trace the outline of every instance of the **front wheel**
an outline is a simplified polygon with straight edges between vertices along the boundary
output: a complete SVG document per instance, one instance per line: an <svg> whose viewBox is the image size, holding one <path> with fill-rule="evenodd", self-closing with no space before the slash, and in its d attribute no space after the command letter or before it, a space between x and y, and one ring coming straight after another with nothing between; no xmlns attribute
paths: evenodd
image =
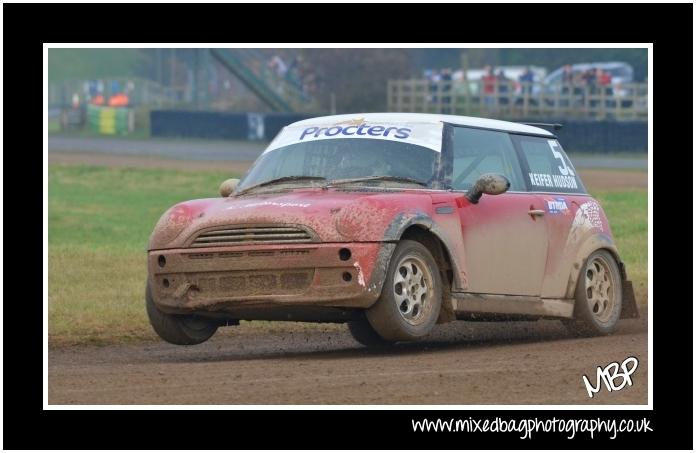
<svg viewBox="0 0 696 453"><path fill-rule="evenodd" d="M381 337L370 324L366 317L362 316L360 319L348 321L347 325L350 333L357 342L365 346L370 347L386 346L393 343Z"/></svg>
<svg viewBox="0 0 696 453"><path fill-rule="evenodd" d="M588 257L577 282L575 299L574 318L563 321L567 328L574 334L581 336L610 335L616 328L621 312L623 302L622 298L621 277L617 263L613 256L607 250L598 250Z"/></svg>
<svg viewBox="0 0 696 453"><path fill-rule="evenodd" d="M162 312L155 304L152 296L149 281L146 288L146 309L150 323L157 334L164 340L170 343L178 345L193 345L202 343L206 341L216 332L218 325L212 321L191 315L175 315Z"/></svg>
<svg viewBox="0 0 696 453"><path fill-rule="evenodd" d="M442 284L438 267L429 250L421 243L410 240L403 240L397 246L391 259L380 297L376 303L365 312L370 324L383 339L391 341L408 341L417 340L428 335L436 324L440 311L442 295Z"/></svg>

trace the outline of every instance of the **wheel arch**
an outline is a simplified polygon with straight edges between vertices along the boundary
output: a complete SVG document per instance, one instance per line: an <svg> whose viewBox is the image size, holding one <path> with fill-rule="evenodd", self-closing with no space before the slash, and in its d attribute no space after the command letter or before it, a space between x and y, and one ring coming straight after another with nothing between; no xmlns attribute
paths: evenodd
<svg viewBox="0 0 696 453"><path fill-rule="evenodd" d="M575 300L575 293L580 276L588 257L599 250L605 250L610 254L615 261L619 270L622 289L622 298L623 302L621 318L634 318L638 317L638 311L631 280L629 281L624 262L621 259L617 248L611 236L603 234L600 234L591 236L581 244L572 264L572 271L570 275L566 291L566 297Z"/></svg>
<svg viewBox="0 0 696 453"><path fill-rule="evenodd" d="M451 291L457 277L456 264L446 243L436 231L433 231L432 224L429 225L415 222L411 224L401 232L399 240L414 240L424 245L431 253L437 264L443 284L442 291L442 300L440 313L438 319L438 323L442 323L452 321L456 319L451 295Z"/></svg>

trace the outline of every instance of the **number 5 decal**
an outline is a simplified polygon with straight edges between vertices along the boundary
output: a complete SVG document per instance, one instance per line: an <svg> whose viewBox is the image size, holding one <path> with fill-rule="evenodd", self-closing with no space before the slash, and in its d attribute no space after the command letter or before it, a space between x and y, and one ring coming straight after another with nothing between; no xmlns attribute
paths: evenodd
<svg viewBox="0 0 696 453"><path fill-rule="evenodd" d="M562 154L556 150L558 143L554 140L548 140L549 145L553 154L555 158L560 159L562 165L558 167L560 172L564 176L575 176L575 174L572 169L573 168L568 167L564 159Z"/></svg>

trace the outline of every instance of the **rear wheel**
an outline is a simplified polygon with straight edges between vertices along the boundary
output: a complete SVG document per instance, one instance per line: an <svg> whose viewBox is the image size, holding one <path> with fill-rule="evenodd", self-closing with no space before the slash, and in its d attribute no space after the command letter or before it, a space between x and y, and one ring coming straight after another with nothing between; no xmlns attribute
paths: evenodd
<svg viewBox="0 0 696 453"><path fill-rule="evenodd" d="M202 343L208 340L217 330L218 324L212 321L193 315L175 315L162 312L155 304L152 296L149 281L146 288L146 309L150 323L157 334L164 340L170 343L178 345L193 345Z"/></svg>
<svg viewBox="0 0 696 453"><path fill-rule="evenodd" d="M588 257L577 282L574 313L574 318L563 321L567 328L573 333L580 336L610 335L616 328L622 309L621 275L617 264L613 256L607 250L598 250Z"/></svg>
<svg viewBox="0 0 696 453"><path fill-rule="evenodd" d="M439 269L429 250L419 242L404 239L397 246L392 256L380 297L376 303L365 312L370 324L383 339L391 341L410 341L419 339L428 335L436 323L440 311L442 295L442 286Z"/></svg>

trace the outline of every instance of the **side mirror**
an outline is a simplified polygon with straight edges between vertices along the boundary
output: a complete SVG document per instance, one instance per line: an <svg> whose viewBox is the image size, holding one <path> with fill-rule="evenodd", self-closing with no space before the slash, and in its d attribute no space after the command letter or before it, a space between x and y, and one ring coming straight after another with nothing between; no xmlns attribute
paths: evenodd
<svg viewBox="0 0 696 453"><path fill-rule="evenodd" d="M496 195L506 192L510 186L510 181L505 176L498 174L488 173L480 176L472 188L467 195L467 197L472 204L477 204L483 194Z"/></svg>
<svg viewBox="0 0 696 453"><path fill-rule="evenodd" d="M238 184L240 180L235 178L225 180L219 187L219 192L222 197L229 197L234 191Z"/></svg>

